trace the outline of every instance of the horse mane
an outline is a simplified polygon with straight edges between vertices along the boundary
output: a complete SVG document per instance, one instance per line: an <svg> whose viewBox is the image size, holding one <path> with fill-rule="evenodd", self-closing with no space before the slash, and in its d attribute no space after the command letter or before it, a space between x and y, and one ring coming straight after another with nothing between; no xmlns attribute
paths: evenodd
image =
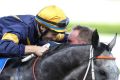
<svg viewBox="0 0 120 80"><path fill-rule="evenodd" d="M60 52L58 51L69 47L70 47L70 44L66 43L62 44L57 44L54 46L50 47L48 51L46 52L41 56L42 60L45 58L46 58L56 53L56 52Z"/></svg>
<svg viewBox="0 0 120 80"><path fill-rule="evenodd" d="M56 54L53 54L49 57L46 58L41 62L39 68L40 66L40 70L42 77L39 79L42 80L63 80L62 78L66 76L71 73L72 70L76 69L85 62L89 60L89 55L88 55L90 51L90 45L86 44L88 45L72 45L68 47L62 49L57 52L54 53ZM81 58L83 61L80 61ZM53 75L54 73L54 77ZM72 65L73 64L75 65ZM45 74L42 74L43 73Z"/></svg>
<svg viewBox="0 0 120 80"><path fill-rule="evenodd" d="M86 46L91 44L74 44L64 43L62 44L58 44L54 46L50 47L50 48L47 52L43 54L41 58L43 59L48 57L54 54L67 48L78 46Z"/></svg>

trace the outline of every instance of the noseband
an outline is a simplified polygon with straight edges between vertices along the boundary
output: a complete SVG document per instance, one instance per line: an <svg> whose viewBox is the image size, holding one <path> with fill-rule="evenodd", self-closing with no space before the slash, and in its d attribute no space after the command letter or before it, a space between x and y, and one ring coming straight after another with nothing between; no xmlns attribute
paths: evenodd
<svg viewBox="0 0 120 80"><path fill-rule="evenodd" d="M97 56L96 59L104 59L111 60L115 60L116 58L112 56Z"/></svg>

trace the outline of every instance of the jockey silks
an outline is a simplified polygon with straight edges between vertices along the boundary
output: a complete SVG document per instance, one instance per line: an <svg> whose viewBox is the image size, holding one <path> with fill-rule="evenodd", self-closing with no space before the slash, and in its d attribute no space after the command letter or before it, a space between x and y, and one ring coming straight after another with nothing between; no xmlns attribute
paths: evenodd
<svg viewBox="0 0 120 80"><path fill-rule="evenodd" d="M39 43L38 40L39 42L38 38L39 40L38 36L37 27L36 29L37 24L35 20L35 16L29 15L18 15L17 17L15 16L9 16L0 18L0 40L1 38L0 43L0 53L8 53L17 54L19 56L24 55L25 47L25 45L31 44L29 45L35 45ZM58 41L61 42L66 42L67 40L67 35L62 41Z"/></svg>

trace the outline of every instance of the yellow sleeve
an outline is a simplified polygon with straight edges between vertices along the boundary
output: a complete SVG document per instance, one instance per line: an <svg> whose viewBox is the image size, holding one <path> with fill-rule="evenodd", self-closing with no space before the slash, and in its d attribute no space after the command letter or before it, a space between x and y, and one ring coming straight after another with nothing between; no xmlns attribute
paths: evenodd
<svg viewBox="0 0 120 80"><path fill-rule="evenodd" d="M2 38L2 40L9 40L13 41L13 42L18 44L19 42L18 36L16 34L10 33L5 33Z"/></svg>

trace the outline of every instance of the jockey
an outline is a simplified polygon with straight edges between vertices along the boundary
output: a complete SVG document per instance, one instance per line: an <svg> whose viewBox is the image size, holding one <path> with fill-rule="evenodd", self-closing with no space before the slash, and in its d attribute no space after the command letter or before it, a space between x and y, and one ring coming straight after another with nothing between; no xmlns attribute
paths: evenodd
<svg viewBox="0 0 120 80"><path fill-rule="evenodd" d="M0 54L5 54L18 56L24 56L25 54L29 54L34 53L38 56L41 56L44 51L48 50L48 47L37 46L37 45L41 40L41 45L42 43L42 41L54 41L58 42L63 43L67 41L67 34L65 32L67 24L68 26L69 20L65 15L64 13L59 7L52 5L53 6L48 6L42 9L36 16L30 15L19 15L3 17L0 18Z"/></svg>

